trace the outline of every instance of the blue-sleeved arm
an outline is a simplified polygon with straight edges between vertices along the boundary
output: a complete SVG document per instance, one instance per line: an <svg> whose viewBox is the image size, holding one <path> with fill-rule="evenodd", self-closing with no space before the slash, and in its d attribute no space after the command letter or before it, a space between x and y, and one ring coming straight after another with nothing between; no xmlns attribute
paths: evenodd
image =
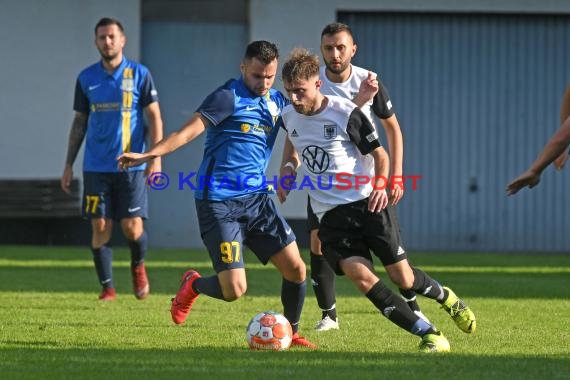
<svg viewBox="0 0 570 380"><path fill-rule="evenodd" d="M158 102L158 93L155 86L151 73L147 71L142 83L140 93L140 100L139 102L142 108L144 108L150 104L154 102Z"/></svg>
<svg viewBox="0 0 570 380"><path fill-rule="evenodd" d="M198 108L196 112L198 112L204 116L214 126L219 124L234 113L235 107L235 96L233 90L222 87L216 90L208 96Z"/></svg>
<svg viewBox="0 0 570 380"><path fill-rule="evenodd" d="M76 81L74 99L74 103L73 108L75 111L80 112L85 114L89 114L89 101L84 92L80 82L79 77Z"/></svg>

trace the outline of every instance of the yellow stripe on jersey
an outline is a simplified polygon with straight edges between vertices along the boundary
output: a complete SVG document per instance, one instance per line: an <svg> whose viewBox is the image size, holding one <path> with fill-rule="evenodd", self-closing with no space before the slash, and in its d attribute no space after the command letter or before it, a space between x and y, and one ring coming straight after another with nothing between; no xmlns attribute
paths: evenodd
<svg viewBox="0 0 570 380"><path fill-rule="evenodd" d="M131 146L131 112L129 111L123 111L122 114L122 144L123 152L130 152Z"/></svg>
<svg viewBox="0 0 570 380"><path fill-rule="evenodd" d="M133 100L132 86L133 72L133 68L125 68L123 72L123 100L122 123L122 144L123 152L130 152L131 148L131 111Z"/></svg>
<svg viewBox="0 0 570 380"><path fill-rule="evenodd" d="M124 91L123 94L123 108L126 109L131 109L133 100L133 93L129 91Z"/></svg>

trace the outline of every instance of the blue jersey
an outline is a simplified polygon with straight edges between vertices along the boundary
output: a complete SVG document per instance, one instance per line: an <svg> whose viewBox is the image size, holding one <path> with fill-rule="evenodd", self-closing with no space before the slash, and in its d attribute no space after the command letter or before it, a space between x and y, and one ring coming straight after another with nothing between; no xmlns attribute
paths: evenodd
<svg viewBox="0 0 570 380"><path fill-rule="evenodd" d="M197 184L195 195L196 199L223 200L238 197L253 193L266 191L267 183L264 176L281 122L281 111L289 102L281 92L272 89L264 96L259 96L251 92L241 78L230 80L207 97L197 111L211 123L207 128L203 160L198 171L196 180Z"/></svg>
<svg viewBox="0 0 570 380"><path fill-rule="evenodd" d="M74 110L88 115L88 122L83 167L83 171L94 172L118 172L117 157L124 152L145 152L145 130L143 118L143 109L151 103L159 100L149 69L140 64L124 58L113 74L109 74L104 68L101 62L92 65L82 71L78 76L75 89ZM142 170L146 167L142 165L128 170Z"/></svg>

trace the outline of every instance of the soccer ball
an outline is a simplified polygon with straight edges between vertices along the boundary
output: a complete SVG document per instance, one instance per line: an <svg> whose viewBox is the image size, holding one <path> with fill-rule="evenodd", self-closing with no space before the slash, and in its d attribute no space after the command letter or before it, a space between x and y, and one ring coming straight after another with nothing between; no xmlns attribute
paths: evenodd
<svg viewBox="0 0 570 380"><path fill-rule="evenodd" d="M288 320L281 314L271 311L267 311L255 315L250 321L246 330L246 339L251 349L266 350L273 350L277 351L289 349L292 341L292 329Z"/></svg>

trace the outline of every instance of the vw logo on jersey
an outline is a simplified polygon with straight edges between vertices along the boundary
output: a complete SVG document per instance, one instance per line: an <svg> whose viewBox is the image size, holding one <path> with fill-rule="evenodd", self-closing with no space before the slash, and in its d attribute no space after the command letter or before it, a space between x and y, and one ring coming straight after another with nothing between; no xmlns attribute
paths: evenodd
<svg viewBox="0 0 570 380"><path fill-rule="evenodd" d="M314 145L310 145L305 148L302 153L302 158L303 162L308 169L313 173L318 174L322 173L328 169L330 160L327 152L323 148Z"/></svg>

